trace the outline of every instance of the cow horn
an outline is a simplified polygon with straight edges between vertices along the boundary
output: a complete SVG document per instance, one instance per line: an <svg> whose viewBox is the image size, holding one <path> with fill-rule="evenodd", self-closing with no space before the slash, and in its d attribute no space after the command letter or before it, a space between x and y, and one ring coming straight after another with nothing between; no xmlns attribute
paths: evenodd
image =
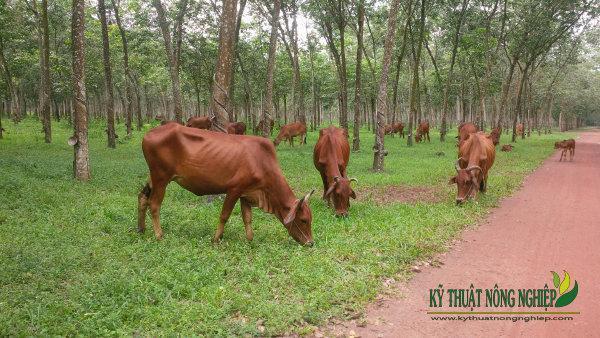
<svg viewBox="0 0 600 338"><path fill-rule="evenodd" d="M469 167L465 170L470 171L471 171L475 169L477 169L481 172L482 172L482 168L478 166L471 166Z"/></svg>
<svg viewBox="0 0 600 338"><path fill-rule="evenodd" d="M460 161L462 158L462 157L458 159L455 164L455 168L457 172L461 169L460 166Z"/></svg>
<svg viewBox="0 0 600 338"><path fill-rule="evenodd" d="M334 176L333 179L335 183L337 183L339 179L339 176Z"/></svg>
<svg viewBox="0 0 600 338"><path fill-rule="evenodd" d="M354 182L358 183L358 179L356 178L350 178L349 180L350 182Z"/></svg>
<svg viewBox="0 0 600 338"><path fill-rule="evenodd" d="M302 201L304 201L308 203L309 198L311 197L315 190L316 189L312 189L311 192L306 195L302 198Z"/></svg>

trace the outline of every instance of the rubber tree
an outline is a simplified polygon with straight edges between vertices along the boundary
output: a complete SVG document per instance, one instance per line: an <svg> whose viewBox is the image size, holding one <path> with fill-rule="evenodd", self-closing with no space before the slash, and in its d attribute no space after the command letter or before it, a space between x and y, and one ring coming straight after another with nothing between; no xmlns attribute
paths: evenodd
<svg viewBox="0 0 600 338"><path fill-rule="evenodd" d="M396 25L400 4L400 0L393 0L390 6L388 18L381 73L379 81L379 87L377 101L377 109L376 113L377 119L377 123L375 137L373 171L380 172L384 170L384 156L388 154L384 148L384 132L387 103L388 79L396 35Z"/></svg>
<svg viewBox="0 0 600 338"><path fill-rule="evenodd" d="M98 5L99 17L101 25L101 29L103 50L104 81L105 87L105 100L107 119L107 144L109 148L116 148L115 120L114 101L112 73L110 57L110 47L108 35L108 28L106 18L105 0L98 0Z"/></svg>

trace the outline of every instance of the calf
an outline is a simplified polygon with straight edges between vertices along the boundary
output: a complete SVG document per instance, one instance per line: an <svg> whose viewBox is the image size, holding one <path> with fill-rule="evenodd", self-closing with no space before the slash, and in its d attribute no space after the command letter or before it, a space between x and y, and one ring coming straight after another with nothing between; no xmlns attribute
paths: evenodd
<svg viewBox="0 0 600 338"><path fill-rule="evenodd" d="M456 176L452 177L449 182L451 184L456 184L458 189L456 201L457 206L470 198L476 197L478 191L485 192L487 188L487 182L489 170L494 163L495 155L495 147L489 138L482 132L470 134L459 148L459 158L454 165L457 172Z"/></svg>
<svg viewBox="0 0 600 338"><path fill-rule="evenodd" d="M187 120L186 125L187 127L191 127L193 128L210 130L212 126L212 119L209 117L191 117Z"/></svg>
<svg viewBox="0 0 600 338"><path fill-rule="evenodd" d="M246 126L244 122L234 122L232 123L228 123L226 127L227 133L230 134L244 135L246 130Z"/></svg>
<svg viewBox="0 0 600 338"><path fill-rule="evenodd" d="M420 122L416 132L415 141L418 143L425 139L425 136L428 142L430 142L429 129L429 123L427 122Z"/></svg>
<svg viewBox="0 0 600 338"><path fill-rule="evenodd" d="M262 120L260 120L260 121L253 130L255 135L261 135L262 133L263 127L265 123L266 123L264 119ZM269 135L272 135L272 133L274 125L274 120L269 118L267 124L268 122L268 127Z"/></svg>
<svg viewBox="0 0 600 338"><path fill-rule="evenodd" d="M520 123L516 125L516 133L519 137L520 136L523 134L523 125L524 124Z"/></svg>
<svg viewBox="0 0 600 338"><path fill-rule="evenodd" d="M508 144L509 145L504 145L501 147L501 151L505 152L509 152L513 150L514 147L512 145Z"/></svg>
<svg viewBox="0 0 600 338"><path fill-rule="evenodd" d="M288 124L283 126L273 142L274 142L275 146L278 146L282 140L287 140L292 147L293 145L293 138L296 136L300 136L301 140L301 144L306 144L306 135L307 129L305 124L301 122L293 122L295 123Z"/></svg>
<svg viewBox="0 0 600 338"><path fill-rule="evenodd" d="M573 139L567 139L569 140L565 140L558 142L556 142L554 148L557 149L562 149L561 156L558 162L562 161L564 155L565 162L567 159L567 151L569 152L570 160L572 161L574 156L575 150L575 140Z"/></svg>
<svg viewBox="0 0 600 338"><path fill-rule="evenodd" d="M398 123L388 124L390 125L385 125L384 129L384 133L387 135L391 134L393 137L396 132L399 135L404 138L404 133L403 131L404 127L403 123L399 122Z"/></svg>
<svg viewBox="0 0 600 338"><path fill-rule="evenodd" d="M253 240L253 231L251 227L251 207L256 206L276 216L282 223L292 238L301 244L312 245L313 240L311 228L312 216L308 203L311 193L301 198L296 198L284 177L277 160L274 146L270 141L260 137L241 135L229 135L224 133L183 127L173 122L151 130L143 137L142 148L151 177L138 196L138 231L143 232L145 228L146 210L150 207L155 235L159 240L164 236L159 221L159 213L167 185L173 181L196 195L226 194L216 232L212 241L218 242L222 237L225 225L238 199L240 200L241 212L247 239Z"/></svg>
<svg viewBox="0 0 600 338"><path fill-rule="evenodd" d="M347 216L349 207L349 197L355 199L356 195L351 186L351 182L357 180L353 178L348 179L346 170L349 160L350 148L346 132L345 130L334 126L319 130L319 138L314 148L313 159L314 166L319 172L322 178L324 189L323 199L327 200L330 206L332 199L336 216Z"/></svg>

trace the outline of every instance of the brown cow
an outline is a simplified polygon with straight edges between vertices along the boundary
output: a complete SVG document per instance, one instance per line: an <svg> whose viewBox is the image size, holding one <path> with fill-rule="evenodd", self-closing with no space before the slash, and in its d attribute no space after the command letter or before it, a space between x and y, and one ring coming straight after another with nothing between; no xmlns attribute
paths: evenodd
<svg viewBox="0 0 600 338"><path fill-rule="evenodd" d="M347 216L349 207L349 198L356 198L356 193L352 190L350 182L357 180L352 178L348 179L346 168L349 161L350 148L346 130L332 126L325 129L321 129L319 133L319 138L314 148L313 161L315 167L321 175L324 187L323 199L330 205L332 199L336 216Z"/></svg>
<svg viewBox="0 0 600 338"><path fill-rule="evenodd" d="M458 137L457 135L458 143L459 148L460 146L464 140L468 138L471 133L475 133L478 132L478 128L475 124L468 122L466 123L461 123L458 127Z"/></svg>
<svg viewBox="0 0 600 338"><path fill-rule="evenodd" d="M485 192L487 188L488 171L494 163L495 155L495 146L483 132L470 134L459 148L459 158L455 164L455 168L457 172L456 176L452 177L449 182L451 184L457 184L458 190L456 201L457 206L472 197L476 197L477 191Z"/></svg>
<svg viewBox="0 0 600 338"><path fill-rule="evenodd" d="M254 131L253 129L255 135L261 135L264 123L265 123L264 120L260 120L260 122L255 126ZM268 124L269 135L272 135L272 133L274 125L274 120L269 118L269 126Z"/></svg>
<svg viewBox="0 0 600 338"><path fill-rule="evenodd" d="M244 122L231 122L233 123L228 123L226 127L227 133L230 134L244 135L246 130L246 126Z"/></svg>
<svg viewBox="0 0 600 338"><path fill-rule="evenodd" d="M424 142L425 137L430 143L429 130L429 123L425 121L420 123L417 129L415 140L418 144L422 139Z"/></svg>
<svg viewBox="0 0 600 338"><path fill-rule="evenodd" d="M567 139L569 140L564 140L559 142L555 142L555 144L554 148L557 149L562 149L561 156L559 162L562 161L564 155L564 157L566 162L567 156L567 152L568 150L570 156L570 160L572 161L574 156L575 150L575 140L573 139Z"/></svg>
<svg viewBox="0 0 600 338"><path fill-rule="evenodd" d="M293 145L293 138L296 136L300 136L301 140L301 144L306 144L306 135L307 129L305 124L301 122L295 122L283 126L274 141L275 146L278 146L282 140L287 140L292 147Z"/></svg>
<svg viewBox="0 0 600 338"><path fill-rule="evenodd" d="M501 127L496 127L492 129L492 130L488 136L488 137L492 142L495 145L493 146L497 146L499 143L502 132L502 131Z"/></svg>
<svg viewBox="0 0 600 338"><path fill-rule="evenodd" d="M212 126L212 119L209 117L191 117L187 120L186 125L187 127L191 127L193 128L210 130Z"/></svg>
<svg viewBox="0 0 600 338"><path fill-rule="evenodd" d="M403 123L399 122L397 123L385 125L384 130L385 135L387 135L391 134L393 137L396 132L399 135L404 138L404 133L403 131L404 127Z"/></svg>
<svg viewBox="0 0 600 338"><path fill-rule="evenodd" d="M505 152L509 152L513 150L514 146L510 144L506 144L501 147L501 151Z"/></svg>
<svg viewBox="0 0 600 338"><path fill-rule="evenodd" d="M253 231L251 227L251 206L257 206L267 212L274 214L283 224L292 238L301 244L312 245L313 240L311 228L312 216L308 203L311 193L299 199L295 197L284 177L277 160L274 145L268 140L257 136L235 135L183 127L174 122L151 130L143 137L142 148L150 173L150 179L138 196L138 231L143 232L145 228L146 210L150 207L155 235L160 240L163 235L159 220L159 213L167 185L172 181L197 195L226 194L217 229L213 241L218 241L222 238L224 227L238 199L240 200L242 214L247 240L253 240Z"/></svg>
<svg viewBox="0 0 600 338"><path fill-rule="evenodd" d="M520 123L516 125L516 135L521 136L523 133L523 125L524 124Z"/></svg>

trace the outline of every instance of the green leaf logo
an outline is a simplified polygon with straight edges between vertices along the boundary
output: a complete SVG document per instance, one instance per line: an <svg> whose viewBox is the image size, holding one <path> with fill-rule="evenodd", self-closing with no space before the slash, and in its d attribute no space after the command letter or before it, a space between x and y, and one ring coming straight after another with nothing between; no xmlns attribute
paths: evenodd
<svg viewBox="0 0 600 338"><path fill-rule="evenodd" d="M563 307L568 305L574 301L577 296L578 292L578 284L576 280L574 286L571 291L566 292L570 286L570 276L568 272L564 271L564 278L561 283L560 276L556 272L552 271L551 272L553 275L553 285L558 289L560 297L556 301L554 305L556 307Z"/></svg>

